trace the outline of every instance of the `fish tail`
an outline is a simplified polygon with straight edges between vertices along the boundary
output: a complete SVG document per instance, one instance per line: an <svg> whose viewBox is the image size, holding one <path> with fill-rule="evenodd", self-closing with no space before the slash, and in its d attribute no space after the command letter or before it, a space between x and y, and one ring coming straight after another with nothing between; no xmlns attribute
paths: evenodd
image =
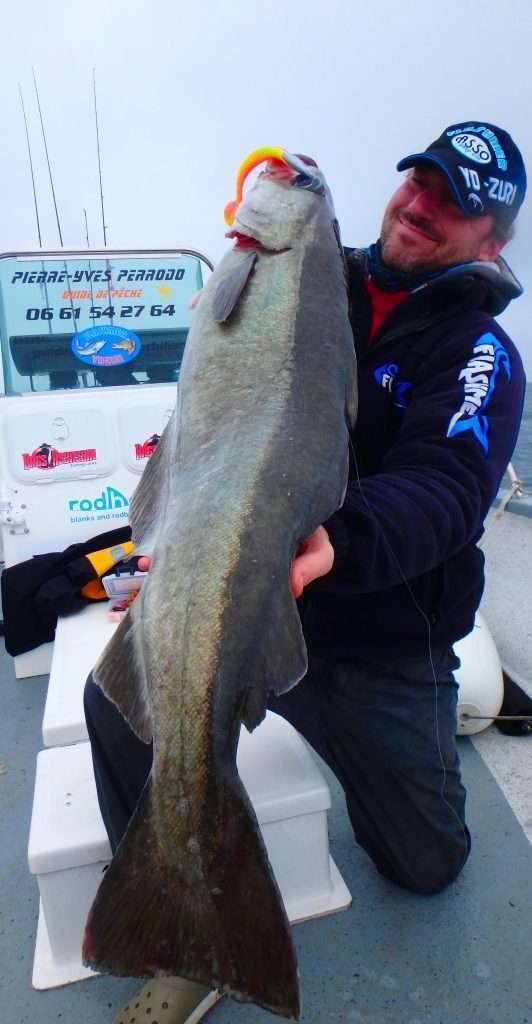
<svg viewBox="0 0 532 1024"><path fill-rule="evenodd" d="M201 840L194 837L188 839L186 856L169 857L158 843L153 810L153 785L150 777L129 827L102 880L87 921L83 946L83 962L101 972L129 976L173 975L209 986L243 1001L252 1001L275 1013L298 1019L301 1013L297 961L289 924L251 805L238 777L221 784L221 804L204 841L206 852L201 851ZM220 821L227 822L225 832L219 833Z"/></svg>

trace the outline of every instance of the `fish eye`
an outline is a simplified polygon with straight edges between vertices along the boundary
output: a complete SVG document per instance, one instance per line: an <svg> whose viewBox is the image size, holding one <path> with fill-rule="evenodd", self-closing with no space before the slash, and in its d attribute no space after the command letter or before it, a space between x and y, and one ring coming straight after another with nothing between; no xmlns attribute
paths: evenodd
<svg viewBox="0 0 532 1024"><path fill-rule="evenodd" d="M291 184L299 188L308 190L322 196L325 194L325 189L322 181L319 176L300 172L296 176L292 181Z"/></svg>
<svg viewBox="0 0 532 1024"><path fill-rule="evenodd" d="M315 179L309 175L302 173L298 173L291 183L295 186L302 188L312 188L313 184L315 183Z"/></svg>

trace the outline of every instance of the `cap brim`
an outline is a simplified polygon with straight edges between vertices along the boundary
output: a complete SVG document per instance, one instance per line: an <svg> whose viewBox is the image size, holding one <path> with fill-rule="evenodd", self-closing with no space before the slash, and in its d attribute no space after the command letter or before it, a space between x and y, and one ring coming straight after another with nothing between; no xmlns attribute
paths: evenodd
<svg viewBox="0 0 532 1024"><path fill-rule="evenodd" d="M465 204L452 175L444 163L438 157L423 152L421 153L413 154L402 159L397 165L397 170L402 171L422 163L435 165L444 173L452 188L456 200L461 209L469 216L475 216Z"/></svg>

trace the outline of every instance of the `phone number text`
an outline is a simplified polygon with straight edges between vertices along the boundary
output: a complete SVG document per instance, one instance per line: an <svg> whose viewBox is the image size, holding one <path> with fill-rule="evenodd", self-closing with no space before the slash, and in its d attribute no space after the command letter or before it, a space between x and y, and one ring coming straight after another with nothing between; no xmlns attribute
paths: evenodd
<svg viewBox="0 0 532 1024"><path fill-rule="evenodd" d="M132 317L140 317L143 312L152 317L175 316L175 307L172 303L167 305L155 304L149 307L142 305L126 305L121 307L109 306L105 307L97 306L91 306L89 310L83 309L83 316L95 320L102 318L115 318L122 319ZM27 308L26 313L26 320L33 321L41 320L46 321L53 320L56 316L61 320L79 320L81 312L81 307L65 306L56 311L53 307L39 308Z"/></svg>

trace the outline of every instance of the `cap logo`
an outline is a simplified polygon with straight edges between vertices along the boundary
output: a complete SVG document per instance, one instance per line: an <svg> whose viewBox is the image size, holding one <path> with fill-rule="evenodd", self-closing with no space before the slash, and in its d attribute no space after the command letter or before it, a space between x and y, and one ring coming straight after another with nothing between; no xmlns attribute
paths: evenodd
<svg viewBox="0 0 532 1024"><path fill-rule="evenodd" d="M454 136L451 140L452 146L460 153L478 164L485 165L491 162L492 157L489 149L486 143L476 135L468 133L461 133Z"/></svg>
<svg viewBox="0 0 532 1024"><path fill-rule="evenodd" d="M484 206L478 194L474 193L468 193L468 201L473 209L477 209L480 213L484 213Z"/></svg>

